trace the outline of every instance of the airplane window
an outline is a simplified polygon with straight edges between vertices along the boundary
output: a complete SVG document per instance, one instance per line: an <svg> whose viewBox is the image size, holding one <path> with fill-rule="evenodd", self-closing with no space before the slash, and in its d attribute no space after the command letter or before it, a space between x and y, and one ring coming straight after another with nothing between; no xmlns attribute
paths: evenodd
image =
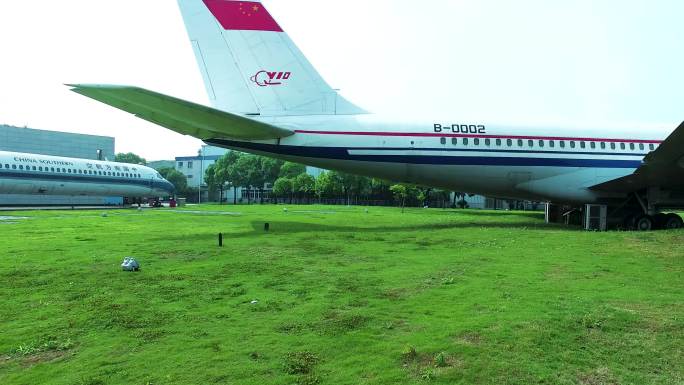
<svg viewBox="0 0 684 385"><path fill-rule="evenodd" d="M519 139L517 141L517 145L520 147L524 146L523 145L523 140Z"/></svg>
<svg viewBox="0 0 684 385"><path fill-rule="evenodd" d="M468 145L468 138L463 138L462 143L463 141L463 145Z"/></svg>
<svg viewBox="0 0 684 385"><path fill-rule="evenodd" d="M652 152L655 148L654 144L650 143L652 144L649 144L649 148Z"/></svg>
<svg viewBox="0 0 684 385"><path fill-rule="evenodd" d="M586 147L586 143L583 141L580 142L580 147L583 149L587 148Z"/></svg>
<svg viewBox="0 0 684 385"><path fill-rule="evenodd" d="M474 141L473 139L474 145L478 146L480 141L479 138L475 138Z"/></svg>
<svg viewBox="0 0 684 385"><path fill-rule="evenodd" d="M601 142L600 145L601 149L605 149L606 148L606 144L605 142Z"/></svg>
<svg viewBox="0 0 684 385"><path fill-rule="evenodd" d="M626 147L625 143L620 143L620 147L622 150L626 149Z"/></svg>
<svg viewBox="0 0 684 385"><path fill-rule="evenodd" d="M511 139L508 139L507 142L507 146L510 147L511 147L513 143Z"/></svg>
<svg viewBox="0 0 684 385"><path fill-rule="evenodd" d="M639 145L639 149L642 150L644 150L644 146L645 147L643 143L640 143Z"/></svg>
<svg viewBox="0 0 684 385"><path fill-rule="evenodd" d="M67 170L64 168L63 167L62 172L66 173Z"/></svg>
<svg viewBox="0 0 684 385"><path fill-rule="evenodd" d="M496 146L501 146L502 142L501 143L501 139L496 139Z"/></svg>
<svg viewBox="0 0 684 385"><path fill-rule="evenodd" d="M440 142L442 145L446 144L446 138L440 138Z"/></svg>
<svg viewBox="0 0 684 385"><path fill-rule="evenodd" d="M12 167L12 169L17 169L17 168L16 164L13 164Z"/></svg>
<svg viewBox="0 0 684 385"><path fill-rule="evenodd" d="M590 145L591 148L594 149L596 148L596 144L595 142L591 142Z"/></svg>
<svg viewBox="0 0 684 385"><path fill-rule="evenodd" d="M565 141L560 141L559 144L561 148L565 148Z"/></svg>
<svg viewBox="0 0 684 385"><path fill-rule="evenodd" d="M8 169L10 168L9 164L5 164L5 168Z"/></svg>
<svg viewBox="0 0 684 385"><path fill-rule="evenodd" d="M36 166L32 166L32 170L35 171L37 170L37 167Z"/></svg>
<svg viewBox="0 0 684 385"><path fill-rule="evenodd" d="M181 168L183 167L183 162L178 162L178 167ZM454 144L456 144L455 142Z"/></svg>
<svg viewBox="0 0 684 385"><path fill-rule="evenodd" d="M538 141L539 147L543 148L544 146L544 140L540 140Z"/></svg>
<svg viewBox="0 0 684 385"><path fill-rule="evenodd" d="M550 142L549 140L549 147L553 147L551 148L555 147L555 141L551 140Z"/></svg>
<svg viewBox="0 0 684 385"><path fill-rule="evenodd" d="M574 149L576 145L574 141L570 141L570 147Z"/></svg>
<svg viewBox="0 0 684 385"><path fill-rule="evenodd" d="M485 144L486 146L490 146L491 145L491 141L488 137L486 140L485 138Z"/></svg>
<svg viewBox="0 0 684 385"><path fill-rule="evenodd" d="M528 147L533 147L534 145L534 141L532 140L528 140Z"/></svg>
<svg viewBox="0 0 684 385"><path fill-rule="evenodd" d="M630 150L635 150L635 145L634 143L630 143Z"/></svg>
<svg viewBox="0 0 684 385"><path fill-rule="evenodd" d="M613 142L611 142L610 146L612 150L616 149L616 144Z"/></svg>
<svg viewBox="0 0 684 385"><path fill-rule="evenodd" d="M457 145L458 143L458 138L452 138L452 145Z"/></svg>
<svg viewBox="0 0 684 385"><path fill-rule="evenodd" d="M19 165L19 169L22 170L23 170L23 165Z"/></svg>

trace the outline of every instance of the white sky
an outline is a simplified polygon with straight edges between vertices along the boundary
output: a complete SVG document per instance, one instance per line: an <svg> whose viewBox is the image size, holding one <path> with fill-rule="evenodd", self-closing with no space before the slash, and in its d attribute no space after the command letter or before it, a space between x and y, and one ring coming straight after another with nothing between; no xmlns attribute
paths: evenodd
<svg viewBox="0 0 684 385"><path fill-rule="evenodd" d="M534 0L372 0L267 0L264 4L327 80L352 101L374 112L419 115L430 121L432 116L516 123L552 123L557 126L579 125L677 125L684 117L684 29L681 25L684 2L673 0L584 0L562 1ZM17 1L0 1L0 123L44 129L114 136L118 152L135 152L151 161L195 154L201 142L143 121L127 114L69 91L62 83L103 83L136 85L203 104L209 104L175 0L51 0Z"/></svg>

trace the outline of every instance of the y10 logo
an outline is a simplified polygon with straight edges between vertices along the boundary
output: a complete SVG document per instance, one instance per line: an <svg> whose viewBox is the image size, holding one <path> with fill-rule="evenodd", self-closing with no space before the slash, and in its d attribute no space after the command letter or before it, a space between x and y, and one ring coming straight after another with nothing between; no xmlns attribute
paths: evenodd
<svg viewBox="0 0 684 385"><path fill-rule="evenodd" d="M261 70L249 79L256 84L261 87L273 86L280 85L291 77L291 72L273 72Z"/></svg>

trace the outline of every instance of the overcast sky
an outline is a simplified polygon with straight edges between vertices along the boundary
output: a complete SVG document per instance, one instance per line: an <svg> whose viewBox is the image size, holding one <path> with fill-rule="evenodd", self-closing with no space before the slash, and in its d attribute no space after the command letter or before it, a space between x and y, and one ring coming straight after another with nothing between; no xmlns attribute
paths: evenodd
<svg viewBox="0 0 684 385"><path fill-rule="evenodd" d="M562 1L534 0L433 0L429 1L377 0L270 0L263 3L332 86L357 104L375 112L426 117L475 118L498 122L571 125L677 125L684 117L684 29L681 25L684 2L673 0L584 0ZM151 160L196 154L200 142L143 121L125 113L68 91L62 83L103 83L136 85L203 104L209 104L175 0L39 0L0 2L0 123L43 129L115 136L117 152L135 152Z"/></svg>

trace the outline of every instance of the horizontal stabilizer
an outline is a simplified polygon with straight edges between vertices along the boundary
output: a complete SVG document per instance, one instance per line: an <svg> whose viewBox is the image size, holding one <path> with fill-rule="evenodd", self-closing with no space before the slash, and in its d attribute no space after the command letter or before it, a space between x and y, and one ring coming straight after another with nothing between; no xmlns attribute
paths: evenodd
<svg viewBox="0 0 684 385"><path fill-rule="evenodd" d="M73 91L135 115L140 118L162 126L179 133L202 139L228 138L248 140L255 140L276 139L293 135L292 131L261 122L242 116L222 111L162 94L136 87L111 85L76 85L68 84Z"/></svg>

